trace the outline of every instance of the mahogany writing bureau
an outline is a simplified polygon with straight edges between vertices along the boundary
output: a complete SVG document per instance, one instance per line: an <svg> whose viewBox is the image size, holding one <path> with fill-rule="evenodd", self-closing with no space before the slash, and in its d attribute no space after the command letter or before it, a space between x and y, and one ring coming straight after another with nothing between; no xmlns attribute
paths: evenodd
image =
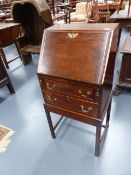
<svg viewBox="0 0 131 175"><path fill-rule="evenodd" d="M45 102L44 103L45 110L47 117L51 133L53 138L55 138L55 129L60 122L61 118L55 126L53 126L50 114L50 111L66 117L70 118L95 126L96 128L96 134L95 155L98 156L101 142L105 136L109 123L110 112L112 93L112 79L113 75L107 75L111 71L107 71L109 55L111 50L111 45L117 45L118 34L112 42L114 31L118 28L118 24L85 24L81 25L73 24L68 25L64 24L62 25L57 25L49 28L45 30L43 38L42 47L40 55L40 59L38 69L38 76L40 83ZM102 138L101 135L101 130L103 121L106 115L106 123L104 127L105 128Z"/></svg>

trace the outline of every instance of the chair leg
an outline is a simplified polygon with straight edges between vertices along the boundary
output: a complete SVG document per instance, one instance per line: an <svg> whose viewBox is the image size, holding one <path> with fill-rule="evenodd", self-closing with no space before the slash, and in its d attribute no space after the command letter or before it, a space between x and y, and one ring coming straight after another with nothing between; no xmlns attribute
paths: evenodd
<svg viewBox="0 0 131 175"><path fill-rule="evenodd" d="M70 23L71 16L70 15L71 15L70 12L70 10L68 15L69 15L69 25Z"/></svg>
<svg viewBox="0 0 131 175"><path fill-rule="evenodd" d="M6 57L2 48L3 47L0 47L0 51L2 58L3 61L6 68L8 69L9 67L8 63L6 59Z"/></svg>
<svg viewBox="0 0 131 175"><path fill-rule="evenodd" d="M23 61L21 54L18 43L16 40L15 44L17 51L22 62L22 59Z"/></svg>
<svg viewBox="0 0 131 175"><path fill-rule="evenodd" d="M46 115L49 126L52 137L52 138L56 138L56 137L53 126L51 118L50 113L46 108L45 104L44 106Z"/></svg>
<svg viewBox="0 0 131 175"><path fill-rule="evenodd" d="M10 81L7 85L8 88L11 94L14 94L15 92L14 88L11 82Z"/></svg>

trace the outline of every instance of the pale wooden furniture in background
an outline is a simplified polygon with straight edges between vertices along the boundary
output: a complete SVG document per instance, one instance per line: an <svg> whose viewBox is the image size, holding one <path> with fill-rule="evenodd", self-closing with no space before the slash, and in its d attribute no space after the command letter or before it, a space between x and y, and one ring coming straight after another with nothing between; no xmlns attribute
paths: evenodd
<svg viewBox="0 0 131 175"><path fill-rule="evenodd" d="M91 7L90 9L91 5L90 3L92 2L88 3L89 2L79 2L81 3L77 3L76 6L76 11L71 13L70 16L71 23L72 22L87 22L88 20L89 13L91 16Z"/></svg>

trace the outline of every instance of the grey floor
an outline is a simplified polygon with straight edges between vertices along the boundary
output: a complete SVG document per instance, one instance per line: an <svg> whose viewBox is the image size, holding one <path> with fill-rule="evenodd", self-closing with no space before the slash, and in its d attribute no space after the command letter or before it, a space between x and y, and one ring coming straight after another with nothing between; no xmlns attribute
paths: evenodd
<svg viewBox="0 0 131 175"><path fill-rule="evenodd" d="M9 74L16 91L16 95L10 95L7 88L0 89L0 124L2 124L13 129L16 132L12 138L12 142L10 143L6 152L0 154L0 175L73 175L131 175L131 103L131 92L124 90L121 95L113 98L110 125L107 136L100 155L98 158L94 156L95 132L95 128L91 126L75 121L68 119L63 121L57 131L57 138L54 140L51 138L43 107L43 100L37 76L38 57L34 56L32 63L26 66L23 65L20 60L10 64ZM117 76L117 70L119 69L121 61L121 54L118 53L116 61L115 76L115 80ZM15 53L14 46L5 50L9 59ZM127 32L123 31L122 39L124 42ZM54 122L59 117L53 114Z"/></svg>

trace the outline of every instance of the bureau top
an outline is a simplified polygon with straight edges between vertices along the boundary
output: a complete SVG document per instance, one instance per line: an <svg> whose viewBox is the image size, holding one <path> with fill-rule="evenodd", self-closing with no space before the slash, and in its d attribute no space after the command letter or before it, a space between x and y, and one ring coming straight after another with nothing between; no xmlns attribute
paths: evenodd
<svg viewBox="0 0 131 175"><path fill-rule="evenodd" d="M76 23L74 24L56 24L46 29L47 30L83 30L81 31L86 30L100 31L115 30L118 26L120 24L116 23L100 23L102 24L98 23L86 23L88 24L84 23L82 24Z"/></svg>
<svg viewBox="0 0 131 175"><path fill-rule="evenodd" d="M113 31L117 25L112 25L114 24L108 25L98 24L92 25L59 25L48 28L44 33L42 44L38 69L38 74L52 76L60 78L68 79L73 80L85 82L92 84L97 84L99 85L103 83L107 64L113 35Z"/></svg>

